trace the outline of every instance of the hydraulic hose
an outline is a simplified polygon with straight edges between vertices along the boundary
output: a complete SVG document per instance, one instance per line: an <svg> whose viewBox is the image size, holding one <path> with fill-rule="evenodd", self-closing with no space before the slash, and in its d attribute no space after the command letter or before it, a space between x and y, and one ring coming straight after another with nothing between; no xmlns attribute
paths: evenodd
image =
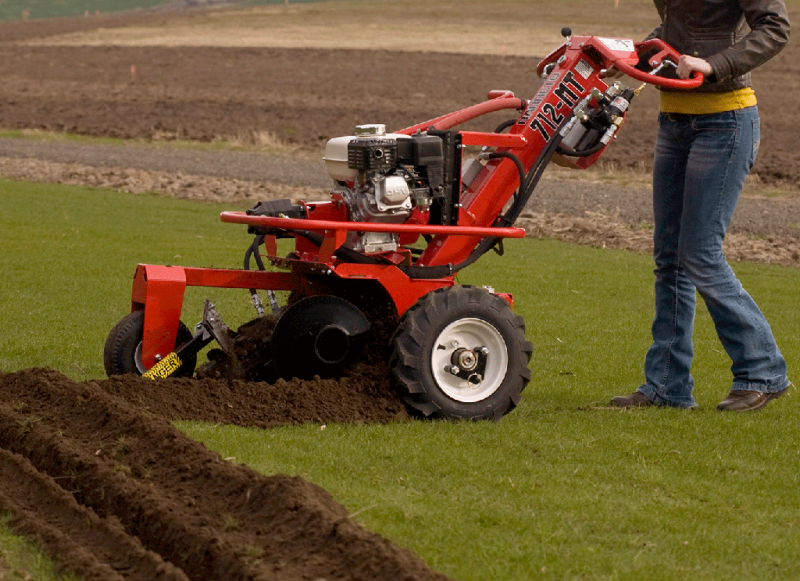
<svg viewBox="0 0 800 581"><path fill-rule="evenodd" d="M514 195L515 199L520 193L525 183L526 176L524 166L518 157L512 153L503 151L504 152L493 152L486 155L486 158L490 159L505 158L512 160L517 167L519 175L519 186L517 191Z"/></svg>
<svg viewBox="0 0 800 581"><path fill-rule="evenodd" d="M585 150L577 151L577 150L558 147L556 152L562 155L573 157L587 157L593 155L604 148L606 144L601 142L592 147Z"/></svg>
<svg viewBox="0 0 800 581"><path fill-rule="evenodd" d="M517 119L513 118L507 120L499 125L494 131L496 133L500 133L509 127L513 126L517 121Z"/></svg>
<svg viewBox="0 0 800 581"><path fill-rule="evenodd" d="M519 195L525 181L526 176L524 167L523 165L517 156L510 152L492 152L485 155L487 159L505 158L510 159L514 162L517 167L519 174L519 187L516 193L514 194L515 198ZM506 129L517 123L517 119L513 118L507 120L496 127L493 133L501 133Z"/></svg>
<svg viewBox="0 0 800 581"><path fill-rule="evenodd" d="M264 242L264 235L260 235L255 237L252 243L248 248L245 254L244 263L244 270L250 270L250 262L251 256L255 258L259 270L265 270L265 266L258 251L259 246Z"/></svg>
<svg viewBox="0 0 800 581"><path fill-rule="evenodd" d="M497 219L496 225L510 225L514 223L525 207L561 140L561 136L557 133L540 154L527 176L519 195L515 199L508 211ZM493 247L501 238L485 238L476 248L465 261L455 267L456 271L470 265Z"/></svg>
<svg viewBox="0 0 800 581"><path fill-rule="evenodd" d="M244 264L243 266L244 270L250 270L250 260L254 255L258 268L262 271L266 270L258 250L259 246L263 243L264 239L263 235L256 236L251 244L245 252ZM255 288L250 288L249 291L257 312L260 316L264 316L265 312L261 301ZM271 303L274 297L270 295Z"/></svg>
<svg viewBox="0 0 800 581"><path fill-rule="evenodd" d="M514 223L525 207L542 176L550 160L557 150L563 137L557 132L554 137L542 152L528 174L525 186L520 197L516 199L505 215L501 216L498 221L509 225Z"/></svg>

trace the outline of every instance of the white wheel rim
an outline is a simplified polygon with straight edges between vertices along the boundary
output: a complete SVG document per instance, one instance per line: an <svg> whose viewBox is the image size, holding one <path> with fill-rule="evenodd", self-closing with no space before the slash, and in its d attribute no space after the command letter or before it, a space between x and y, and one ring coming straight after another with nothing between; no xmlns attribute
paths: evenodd
<svg viewBox="0 0 800 581"><path fill-rule="evenodd" d="M456 401L464 403L474 403L485 399L493 394L503 382L508 368L508 353L506 343L499 331L487 321L476 318L464 318L451 323L439 334L434 343L431 355L432 374L435 381L441 390L449 397ZM483 347L489 351L485 356L485 367L479 379L473 376L470 380L452 373L453 354L460 349L475 351Z"/></svg>
<svg viewBox="0 0 800 581"><path fill-rule="evenodd" d="M142 358L142 342L139 342L136 348L134 356L134 362L137 369L140 375L144 375L148 370L144 366Z"/></svg>

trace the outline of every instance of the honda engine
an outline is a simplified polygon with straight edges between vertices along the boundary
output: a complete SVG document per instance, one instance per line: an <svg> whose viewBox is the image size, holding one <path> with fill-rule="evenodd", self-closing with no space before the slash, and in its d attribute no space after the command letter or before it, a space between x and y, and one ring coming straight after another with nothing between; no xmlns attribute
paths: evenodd
<svg viewBox="0 0 800 581"><path fill-rule="evenodd" d="M331 197L340 197L347 206L350 220L361 222L404 223L416 209L423 213L433 210L431 218L440 223L445 215L449 224L453 210L451 181L445 178L446 171L455 169L454 159L457 148L447 146L447 133L444 138L429 131L412 135L386 134L384 125L361 125L356 127L355 135L333 138L327 142L324 158L329 174L335 182ZM392 251L398 248L398 234L379 232L350 232L345 245L354 250L368 253Z"/></svg>

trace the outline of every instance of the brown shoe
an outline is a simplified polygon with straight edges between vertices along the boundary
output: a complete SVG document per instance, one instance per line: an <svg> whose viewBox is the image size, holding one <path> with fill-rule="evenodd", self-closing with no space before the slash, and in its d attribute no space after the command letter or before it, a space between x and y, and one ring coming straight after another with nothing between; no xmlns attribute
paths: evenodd
<svg viewBox="0 0 800 581"><path fill-rule="evenodd" d="M610 400L610 405L625 408L637 408L655 405L654 402L641 392L637 391L628 396L616 396Z"/></svg>
<svg viewBox="0 0 800 581"><path fill-rule="evenodd" d="M760 409L767 405L770 401L784 395L788 390L788 386L784 390L773 393L767 393L749 390L732 390L727 397L727 398L718 404L717 409L723 411L752 411Z"/></svg>

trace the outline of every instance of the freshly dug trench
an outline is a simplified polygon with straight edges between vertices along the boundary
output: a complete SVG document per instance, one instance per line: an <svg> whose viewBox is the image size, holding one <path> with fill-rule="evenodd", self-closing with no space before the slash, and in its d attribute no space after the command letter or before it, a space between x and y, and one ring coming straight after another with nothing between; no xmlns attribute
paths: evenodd
<svg viewBox="0 0 800 581"><path fill-rule="evenodd" d="M245 466L233 464L181 433L166 420L178 417L245 424L270 424L263 418L256 422L257 411L270 409L280 423L408 418L399 410L384 409L383 414L358 409L361 398L389 407L395 405L387 398L380 399L380 387L367 385L376 378L364 375L362 384L330 381L321 387L302 382L279 382L275 385L183 379L149 380L132 374L99 381L77 383L52 370L36 369L0 374L0 509L12 513L13 528L40 543L64 568L76 571L88 579L230 579L337 580L341 581L394 580L446 581L411 552L361 528L327 492L299 477L264 476ZM337 400L350 400L350 406L326 407Z"/></svg>

